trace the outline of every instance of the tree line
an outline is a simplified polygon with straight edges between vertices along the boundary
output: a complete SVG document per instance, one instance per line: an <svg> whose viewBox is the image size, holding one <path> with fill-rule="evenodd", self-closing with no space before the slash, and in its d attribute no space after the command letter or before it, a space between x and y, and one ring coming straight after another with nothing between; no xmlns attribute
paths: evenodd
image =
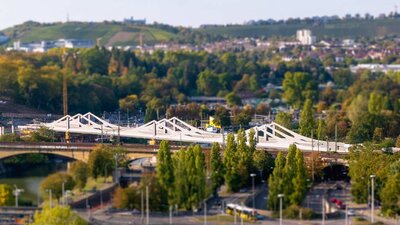
<svg viewBox="0 0 400 225"><path fill-rule="evenodd" d="M271 172L274 165L273 157L268 153L264 151L255 151L255 144L254 131L250 132L248 142L247 141L247 135L244 130L240 130L235 138L233 134L229 133L224 150L218 143L214 143L210 151L205 151L198 145L185 147L181 149L176 153L172 153L169 143L166 141L162 141L157 156L157 165L155 174L149 174L145 176L154 179L152 185L156 186L158 191L149 197L159 199L159 205L154 207L159 210L165 210L171 207L177 206L182 209L191 210L201 207L202 202L211 195L217 195L221 185L225 184L227 192L236 192L240 189L249 185L250 173L257 173L257 180L266 179ZM119 201L114 205L120 208L130 208L138 206L138 198L133 197L144 189L143 183L138 187L131 187L119 190L116 196L120 199L136 199L136 202L124 201Z"/></svg>

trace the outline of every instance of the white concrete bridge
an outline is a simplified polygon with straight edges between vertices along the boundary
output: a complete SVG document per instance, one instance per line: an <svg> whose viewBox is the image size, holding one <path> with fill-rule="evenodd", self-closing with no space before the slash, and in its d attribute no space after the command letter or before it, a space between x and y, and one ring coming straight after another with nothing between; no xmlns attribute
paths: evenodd
<svg viewBox="0 0 400 225"><path fill-rule="evenodd" d="M137 138L163 140L194 143L212 143L216 142L224 144L227 136L227 134L216 133L208 132L192 126L185 122L175 117L168 119L163 119L159 121L152 121L137 127L125 127L112 124L102 119L91 113L77 114L73 116L68 115L50 123L31 124L18 127L21 129L35 130L41 127L46 127L57 132L66 132L78 134L84 134L97 135L132 138ZM300 135L276 123L271 123L254 127L245 131L248 134L252 128L256 131L257 144L257 148L274 149L279 149L286 150L291 144L295 144L301 149L305 151L340 152L347 152L350 145L338 142L330 142L313 139Z"/></svg>

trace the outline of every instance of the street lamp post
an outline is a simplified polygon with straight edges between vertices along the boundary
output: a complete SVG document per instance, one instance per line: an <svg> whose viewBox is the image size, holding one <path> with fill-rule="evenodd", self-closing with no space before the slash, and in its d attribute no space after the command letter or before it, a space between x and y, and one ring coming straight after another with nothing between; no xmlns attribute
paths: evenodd
<svg viewBox="0 0 400 225"><path fill-rule="evenodd" d="M114 153L115 165L115 181L119 187L119 183L118 170L118 161L121 155L119 154L121 153L116 153L115 155Z"/></svg>
<svg viewBox="0 0 400 225"><path fill-rule="evenodd" d="M15 207L18 207L18 198L20 194L21 193L25 190L17 188L16 184L15 186L14 184L15 189L14 189L13 193L15 196Z"/></svg>
<svg viewBox="0 0 400 225"><path fill-rule="evenodd" d="M204 202L204 225L207 225L207 203L205 199Z"/></svg>
<svg viewBox="0 0 400 225"><path fill-rule="evenodd" d="M374 182L376 175L370 175L371 181L371 223L374 223Z"/></svg>
<svg viewBox="0 0 400 225"><path fill-rule="evenodd" d="M169 208L169 224L172 225L172 205L170 205Z"/></svg>
<svg viewBox="0 0 400 225"><path fill-rule="evenodd" d="M254 178L256 175L255 173L251 173L250 175L252 178L252 191L253 203L252 201L253 205L253 216L256 216L254 215L255 209L255 191Z"/></svg>
<svg viewBox="0 0 400 225"><path fill-rule="evenodd" d="M149 225L149 189L147 185L146 188L146 224Z"/></svg>
<svg viewBox="0 0 400 225"><path fill-rule="evenodd" d="M282 211L282 207L283 201L282 201L284 197L284 194L278 194L278 197L280 201L280 223L278 224L282 225L283 224Z"/></svg>

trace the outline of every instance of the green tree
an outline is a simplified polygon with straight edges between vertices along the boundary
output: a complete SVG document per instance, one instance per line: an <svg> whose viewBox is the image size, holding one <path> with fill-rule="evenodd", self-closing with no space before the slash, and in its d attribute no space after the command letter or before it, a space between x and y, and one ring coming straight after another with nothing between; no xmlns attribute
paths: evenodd
<svg viewBox="0 0 400 225"><path fill-rule="evenodd" d="M284 92L283 97L288 103L297 108L301 106L305 99L309 99L316 100L317 93L318 87L317 82L313 79L309 73L297 72L293 74L291 72L287 72L284 79L282 84Z"/></svg>
<svg viewBox="0 0 400 225"><path fill-rule="evenodd" d="M14 204L13 191L12 187L10 185L6 184L0 184L0 206L10 206Z"/></svg>
<svg viewBox="0 0 400 225"><path fill-rule="evenodd" d="M139 188L135 187L131 187L125 188L118 187L115 191L113 195L113 200L112 202L114 207L120 209L131 209L129 210L136 209L140 209L141 205L140 204L141 198L140 193L141 195Z"/></svg>
<svg viewBox="0 0 400 225"><path fill-rule="evenodd" d="M42 194L42 196L46 196L46 198L50 195L46 192L49 190L53 191L52 192L52 197L58 199L63 196L62 195L62 187L64 182L64 190L71 190L74 188L75 184L73 178L69 174L61 172L57 172L59 173L55 173L48 176L41 182L40 186L40 190Z"/></svg>
<svg viewBox="0 0 400 225"><path fill-rule="evenodd" d="M314 128L314 116L312 103L310 99L307 99L304 104L303 108L301 112L300 118L299 127L300 134L306 136L310 137L311 135L311 133Z"/></svg>
<svg viewBox="0 0 400 225"><path fill-rule="evenodd" d="M382 211L388 216L394 217L396 215L400 215L400 172L397 172L397 173L390 176L386 182L384 187L380 195L382 200Z"/></svg>
<svg viewBox="0 0 400 225"><path fill-rule="evenodd" d="M242 102L240 97L233 92L232 92L225 96L228 105L229 107L236 106L234 105L238 106L242 105Z"/></svg>
<svg viewBox="0 0 400 225"><path fill-rule="evenodd" d="M220 87L218 78L214 72L212 70L206 69L206 70L202 72L198 75L197 84L197 88L199 92L207 96L215 96Z"/></svg>
<svg viewBox="0 0 400 225"><path fill-rule="evenodd" d="M45 208L41 211L37 211L34 216L32 225L44 225L42 224L51 225L89 225L86 221L79 217L79 215L73 211L67 206L62 206L58 205L52 208Z"/></svg>
<svg viewBox="0 0 400 225"><path fill-rule="evenodd" d="M89 175L96 179L98 177L102 175L111 174L112 171L114 167L114 163L113 156L110 150L107 146L103 145L100 145L95 147L95 149L90 152L88 162Z"/></svg>
<svg viewBox="0 0 400 225"><path fill-rule="evenodd" d="M279 152L275 160L275 166L271 176L269 178L269 183L268 181L269 186L268 203L268 208L272 210L277 211L279 208L279 203L278 194L284 194L284 188L286 184L284 175L285 159L282 153L283 152Z"/></svg>
<svg viewBox="0 0 400 225"><path fill-rule="evenodd" d="M156 172L157 170L156 176L159 183L162 188L167 192L168 202L171 206L173 204L174 190L174 171L172 157L170 147L170 145L168 141L162 141L160 144L160 148L157 155L157 161Z"/></svg>
<svg viewBox="0 0 400 225"><path fill-rule="evenodd" d="M228 110L225 107L221 106L217 106L215 110L214 121L214 123L222 127L228 126L231 125L230 115Z"/></svg>
<svg viewBox="0 0 400 225"><path fill-rule="evenodd" d="M174 186L175 190L180 190L174 192L175 194L175 203L179 205L177 206L183 207L189 210L191 206L188 206L189 191L189 187L188 178L189 177L187 165L189 160L187 155L189 150L183 148L181 149L180 149L178 153L174 155L173 159L174 165L174 177L175 175ZM189 147L187 148L191 148L193 147Z"/></svg>
<svg viewBox="0 0 400 225"><path fill-rule="evenodd" d="M300 205L304 198L306 194L307 190L307 178L306 171L303 154L300 149L296 149L295 164L296 162L296 171L294 179L292 180L294 191L289 197L291 204L298 205Z"/></svg>
<svg viewBox="0 0 400 225"><path fill-rule="evenodd" d="M290 129L292 128L292 115L289 113L282 112L278 112L275 118L275 122L284 127Z"/></svg>
<svg viewBox="0 0 400 225"><path fill-rule="evenodd" d="M237 169L239 173L240 181L240 186L242 187L246 185L249 179L249 176L252 164L252 156L255 149L250 149L248 145L247 144L247 139L245 131L242 129L240 129L237 134L236 140L237 152L239 159L237 166Z"/></svg>
<svg viewBox="0 0 400 225"><path fill-rule="evenodd" d="M124 98L119 100L119 105L120 109L124 110L128 110L131 112L136 112L140 106L140 104L138 96L134 94L127 96Z"/></svg>
<svg viewBox="0 0 400 225"><path fill-rule="evenodd" d="M267 179L272 172L275 165L274 159L272 155L266 151L262 150L258 150L253 153L253 160L255 169L261 172L262 174L262 180L263 180Z"/></svg>
<svg viewBox="0 0 400 225"><path fill-rule="evenodd" d="M224 169L221 155L221 151L219 143L213 143L211 150L211 183L212 181L211 188L213 193L215 194L217 193L217 189L223 184L224 180Z"/></svg>
<svg viewBox="0 0 400 225"><path fill-rule="evenodd" d="M326 133L326 125L325 121L321 118L319 118L317 124L318 122L317 133L317 139L322 140L324 140L324 138L327 134Z"/></svg>
<svg viewBox="0 0 400 225"><path fill-rule="evenodd" d="M378 93L374 92L373 91L370 95L370 97L368 103L368 109L369 113L373 114L378 115L380 114L383 107L384 99L382 95Z"/></svg>
<svg viewBox="0 0 400 225"><path fill-rule="evenodd" d="M81 161L76 161L72 163L71 163L70 167L68 171L69 173L72 177L76 185L76 187L80 189L81 190L85 187L88 177L88 166L85 162Z"/></svg>
<svg viewBox="0 0 400 225"><path fill-rule="evenodd" d="M11 134L4 134L0 136L0 142L17 142L21 141L21 139L19 135L14 133L9 133Z"/></svg>
<svg viewBox="0 0 400 225"><path fill-rule="evenodd" d="M31 138L30 138L32 142L54 142L55 140L54 135L54 131L53 131L46 127L40 127L39 129L31 133Z"/></svg>
<svg viewBox="0 0 400 225"><path fill-rule="evenodd" d="M284 170L284 181L285 185L284 188L284 193L286 197L284 201L286 202L284 203L289 203L290 199L290 195L294 192L293 181L293 180L296 176L297 167L296 160L296 154L297 148L295 144L291 144L293 145L290 145L286 159Z"/></svg>
<svg viewBox="0 0 400 225"><path fill-rule="evenodd" d="M206 188L206 178L207 180L206 173L205 156L199 144L194 147L195 165L195 181L196 179L195 185L191 188L195 188L199 189L195 192L196 194L196 205L198 205L206 196L207 191Z"/></svg>
<svg viewBox="0 0 400 225"><path fill-rule="evenodd" d="M235 139L233 134L228 134L226 147L224 153L224 157L223 159L225 171L225 182L227 186L228 191L233 192L235 192L239 190L240 186L240 175L237 166L239 160L239 156Z"/></svg>

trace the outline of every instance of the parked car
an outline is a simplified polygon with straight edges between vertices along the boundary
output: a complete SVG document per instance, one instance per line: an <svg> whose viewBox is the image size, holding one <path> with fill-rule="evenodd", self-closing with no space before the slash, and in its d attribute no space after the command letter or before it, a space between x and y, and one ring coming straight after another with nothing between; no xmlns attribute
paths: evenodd
<svg viewBox="0 0 400 225"><path fill-rule="evenodd" d="M350 216L355 216L356 215L356 211L354 209L350 209L349 211L348 209L347 215Z"/></svg>

